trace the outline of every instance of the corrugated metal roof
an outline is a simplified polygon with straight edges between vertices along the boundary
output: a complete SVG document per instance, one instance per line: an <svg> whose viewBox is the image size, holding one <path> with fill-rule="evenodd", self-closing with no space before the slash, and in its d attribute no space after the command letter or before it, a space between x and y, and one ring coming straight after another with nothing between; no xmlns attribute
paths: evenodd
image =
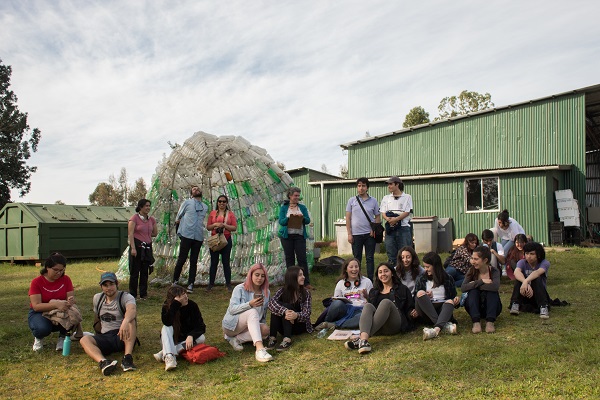
<svg viewBox="0 0 600 400"><path fill-rule="evenodd" d="M596 130L600 130L600 84L598 84L557 94L504 106L496 107L480 111L457 116L442 120L414 126L412 127L378 135L346 143L340 145L343 149L347 149L352 146L363 143L387 137L414 131L427 127L433 126L448 122L451 122L484 114L492 113L501 110L509 109L521 106L556 98L579 93L585 93L586 97L586 115L593 120L595 124ZM597 131L595 134L600 135Z"/></svg>
<svg viewBox="0 0 600 400"><path fill-rule="evenodd" d="M8 203L4 208L17 206L29 212L31 216L39 222L50 223L71 223L75 222L82 223L97 223L120 222L127 222L130 217L135 213L135 207L114 207L92 206L45 204L19 203Z"/></svg>

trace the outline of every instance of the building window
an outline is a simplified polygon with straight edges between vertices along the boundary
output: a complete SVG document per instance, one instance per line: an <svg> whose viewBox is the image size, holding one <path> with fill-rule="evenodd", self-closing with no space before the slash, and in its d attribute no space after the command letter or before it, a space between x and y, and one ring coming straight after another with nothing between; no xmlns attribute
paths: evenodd
<svg viewBox="0 0 600 400"><path fill-rule="evenodd" d="M499 211L499 179L495 177L493 178L485 178L469 179L465 180L465 188L466 208L467 212Z"/></svg>

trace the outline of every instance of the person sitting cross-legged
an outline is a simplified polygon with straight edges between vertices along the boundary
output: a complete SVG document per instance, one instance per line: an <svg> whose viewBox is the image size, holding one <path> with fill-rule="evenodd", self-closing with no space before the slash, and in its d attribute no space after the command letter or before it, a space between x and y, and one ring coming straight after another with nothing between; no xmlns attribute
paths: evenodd
<svg viewBox="0 0 600 400"><path fill-rule="evenodd" d="M520 311L539 312L540 318L545 319L549 319L549 309L550 297L547 291L547 273L550 266L549 261L545 259L545 251L542 245L536 242L528 242L523 247L525 259L518 261L514 272L515 278L514 288L512 293L510 314L514 315L518 315Z"/></svg>

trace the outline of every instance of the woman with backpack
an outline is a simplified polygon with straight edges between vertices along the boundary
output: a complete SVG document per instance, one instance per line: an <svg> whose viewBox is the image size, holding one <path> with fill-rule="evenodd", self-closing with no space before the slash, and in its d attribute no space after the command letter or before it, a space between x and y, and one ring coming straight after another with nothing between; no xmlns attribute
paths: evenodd
<svg viewBox="0 0 600 400"><path fill-rule="evenodd" d="M177 364L176 359L177 355L184 350L189 350L197 344L204 343L205 339L206 326L204 322L198 305L193 301L189 299L186 291L182 286L174 285L169 287L166 298L162 308L161 318L163 325L161 333L162 350L153 355L158 362L164 362L166 371L176 368Z"/></svg>

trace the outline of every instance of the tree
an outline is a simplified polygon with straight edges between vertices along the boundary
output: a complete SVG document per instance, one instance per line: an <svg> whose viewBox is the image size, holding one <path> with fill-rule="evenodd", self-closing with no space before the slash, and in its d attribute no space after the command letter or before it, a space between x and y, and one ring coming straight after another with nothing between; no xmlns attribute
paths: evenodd
<svg viewBox="0 0 600 400"><path fill-rule="evenodd" d="M100 182L97 186L92 194L89 195L90 204L100 206L123 206L123 200L120 196L116 189L110 184L105 182Z"/></svg>
<svg viewBox="0 0 600 400"><path fill-rule="evenodd" d="M59 205L65 205L65 203L61 200L56 200L54 204Z"/></svg>
<svg viewBox="0 0 600 400"><path fill-rule="evenodd" d="M146 198L147 190L145 182L143 178L138 178L140 179L136 180L134 185L129 192L128 197L128 202L130 206L138 205L137 202L141 199Z"/></svg>
<svg viewBox="0 0 600 400"><path fill-rule="evenodd" d="M342 164L344 165L340 165L340 169L339 174L342 178L347 179L348 177L348 168L347 164Z"/></svg>
<svg viewBox="0 0 600 400"><path fill-rule="evenodd" d="M323 163L321 167L321 171L325 173L329 173L328 169L326 165L326 164Z"/></svg>
<svg viewBox="0 0 600 400"><path fill-rule="evenodd" d="M403 128L407 128L418 125L430 122L429 113L425 111L425 109L420 106L418 106L411 109L406 116L403 124Z"/></svg>
<svg viewBox="0 0 600 400"><path fill-rule="evenodd" d="M435 118L435 121L445 119L459 115L463 115L469 113L484 110L495 106L491 99L491 95L488 93L482 94L465 90L464 90L457 96L446 97L441 100L439 106L438 105L439 116Z"/></svg>
<svg viewBox="0 0 600 400"><path fill-rule="evenodd" d="M27 121L28 114L19 111L17 104L17 97L13 91L9 90L12 71L11 67L3 64L0 58L0 209L11 200L11 189L18 189L21 197L27 194L31 188L30 177L38 169L34 166L27 166L26 162L31 156L32 152L36 152L41 136L40 130L35 128L31 131Z"/></svg>

